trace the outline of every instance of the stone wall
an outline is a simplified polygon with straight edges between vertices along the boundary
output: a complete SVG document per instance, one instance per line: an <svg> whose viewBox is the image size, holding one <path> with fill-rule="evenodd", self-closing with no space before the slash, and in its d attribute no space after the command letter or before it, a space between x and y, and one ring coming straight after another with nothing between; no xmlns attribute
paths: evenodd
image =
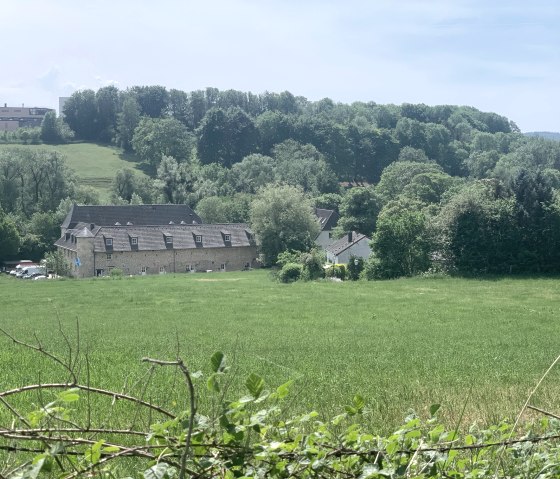
<svg viewBox="0 0 560 479"><path fill-rule="evenodd" d="M88 276L109 274L112 269L121 269L125 275L171 273L179 273L191 271L235 271L257 267L256 260L258 256L256 246L244 247L201 248L177 250L173 249L154 251L134 251L103 253L95 253L92 264L87 266L91 268Z"/></svg>

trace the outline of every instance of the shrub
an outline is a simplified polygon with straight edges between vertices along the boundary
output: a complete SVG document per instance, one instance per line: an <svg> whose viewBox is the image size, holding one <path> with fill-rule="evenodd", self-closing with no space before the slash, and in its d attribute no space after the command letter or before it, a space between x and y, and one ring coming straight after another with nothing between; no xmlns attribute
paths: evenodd
<svg viewBox="0 0 560 479"><path fill-rule="evenodd" d="M325 262L325 256L318 251L314 249L307 253L303 253L300 258L300 262L303 264L302 277L305 281L320 279L318 278L323 278L325 274L323 266Z"/></svg>
<svg viewBox="0 0 560 479"><path fill-rule="evenodd" d="M352 255L351 254L347 267L348 279L355 281L359 279L362 272L364 268L364 262L363 258Z"/></svg>
<svg viewBox="0 0 560 479"><path fill-rule="evenodd" d="M123 276L123 270L121 269L115 268L113 269L112 269L110 273L110 277L113 279L121 279Z"/></svg>
<svg viewBox="0 0 560 479"><path fill-rule="evenodd" d="M326 276L330 278L336 278L341 280L345 280L347 271L346 270L346 266L343 264L332 264L326 271Z"/></svg>
<svg viewBox="0 0 560 479"><path fill-rule="evenodd" d="M292 263L288 263L283 266L278 275L279 281L283 283L288 283L296 281L300 279L302 275L303 268L303 264Z"/></svg>

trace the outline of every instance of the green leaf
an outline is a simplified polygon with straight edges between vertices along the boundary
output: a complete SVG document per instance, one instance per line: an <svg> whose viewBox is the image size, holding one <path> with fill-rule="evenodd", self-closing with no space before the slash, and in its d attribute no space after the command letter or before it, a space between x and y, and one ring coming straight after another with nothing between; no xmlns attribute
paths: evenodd
<svg viewBox="0 0 560 479"><path fill-rule="evenodd" d="M214 392L218 392L220 391L220 387L219 383L217 379L217 373L213 373L208 379L207 382L207 386L209 390Z"/></svg>
<svg viewBox="0 0 560 479"><path fill-rule="evenodd" d="M145 479L167 479L175 476L176 470L175 468L167 464L163 463L159 463L151 467L143 473Z"/></svg>
<svg viewBox="0 0 560 479"><path fill-rule="evenodd" d="M441 404L432 404L430 407L430 416L433 417L434 417L436 413L437 413L441 406Z"/></svg>
<svg viewBox="0 0 560 479"><path fill-rule="evenodd" d="M222 352L218 351L212 355L211 360L212 369L215 373L224 371L225 365L225 356Z"/></svg>
<svg viewBox="0 0 560 479"><path fill-rule="evenodd" d="M246 380L246 386L249 391L255 399L259 397L264 387L264 380L258 375L252 372Z"/></svg>
<svg viewBox="0 0 560 479"><path fill-rule="evenodd" d="M73 388L68 390L60 392L57 397L60 400L67 403L70 402L74 402L79 400L78 388Z"/></svg>
<svg viewBox="0 0 560 479"><path fill-rule="evenodd" d="M290 388L293 383L293 380L289 380L289 381L279 386L276 390L276 394L278 398L278 399L282 399L286 397L289 393Z"/></svg>
<svg viewBox="0 0 560 479"><path fill-rule="evenodd" d="M360 414L365 406L365 401L363 397L358 394L354 396L353 401L353 406L357 411Z"/></svg>

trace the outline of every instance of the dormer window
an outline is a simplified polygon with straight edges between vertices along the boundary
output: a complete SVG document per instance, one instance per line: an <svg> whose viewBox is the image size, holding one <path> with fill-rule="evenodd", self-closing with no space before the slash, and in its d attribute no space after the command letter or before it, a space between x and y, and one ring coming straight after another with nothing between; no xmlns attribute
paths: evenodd
<svg viewBox="0 0 560 479"><path fill-rule="evenodd" d="M231 235L229 234L225 234L224 237L224 241L227 242L231 242Z"/></svg>
<svg viewBox="0 0 560 479"><path fill-rule="evenodd" d="M202 235L195 235L195 242L198 243L202 243Z"/></svg>
<svg viewBox="0 0 560 479"><path fill-rule="evenodd" d="M131 245L136 246L138 245L138 238L136 237L131 237Z"/></svg>
<svg viewBox="0 0 560 479"><path fill-rule="evenodd" d="M105 245L109 247L112 247L113 245L113 239L111 238L105 238Z"/></svg>
<svg viewBox="0 0 560 479"><path fill-rule="evenodd" d="M171 245L173 244L173 237L171 236L166 236L165 239L166 244Z"/></svg>

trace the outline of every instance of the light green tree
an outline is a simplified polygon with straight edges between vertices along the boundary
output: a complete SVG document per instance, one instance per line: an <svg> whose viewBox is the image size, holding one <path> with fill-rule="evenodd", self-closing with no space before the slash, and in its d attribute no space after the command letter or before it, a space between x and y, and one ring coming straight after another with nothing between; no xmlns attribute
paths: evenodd
<svg viewBox="0 0 560 479"><path fill-rule="evenodd" d="M289 250L308 251L311 247L319 231L319 224L313 213L313 205L311 200L305 196L302 190L293 186L279 185L270 185L260 190L251 204L250 215L250 222L259 242L265 265L269 266L275 264L279 253Z"/></svg>

